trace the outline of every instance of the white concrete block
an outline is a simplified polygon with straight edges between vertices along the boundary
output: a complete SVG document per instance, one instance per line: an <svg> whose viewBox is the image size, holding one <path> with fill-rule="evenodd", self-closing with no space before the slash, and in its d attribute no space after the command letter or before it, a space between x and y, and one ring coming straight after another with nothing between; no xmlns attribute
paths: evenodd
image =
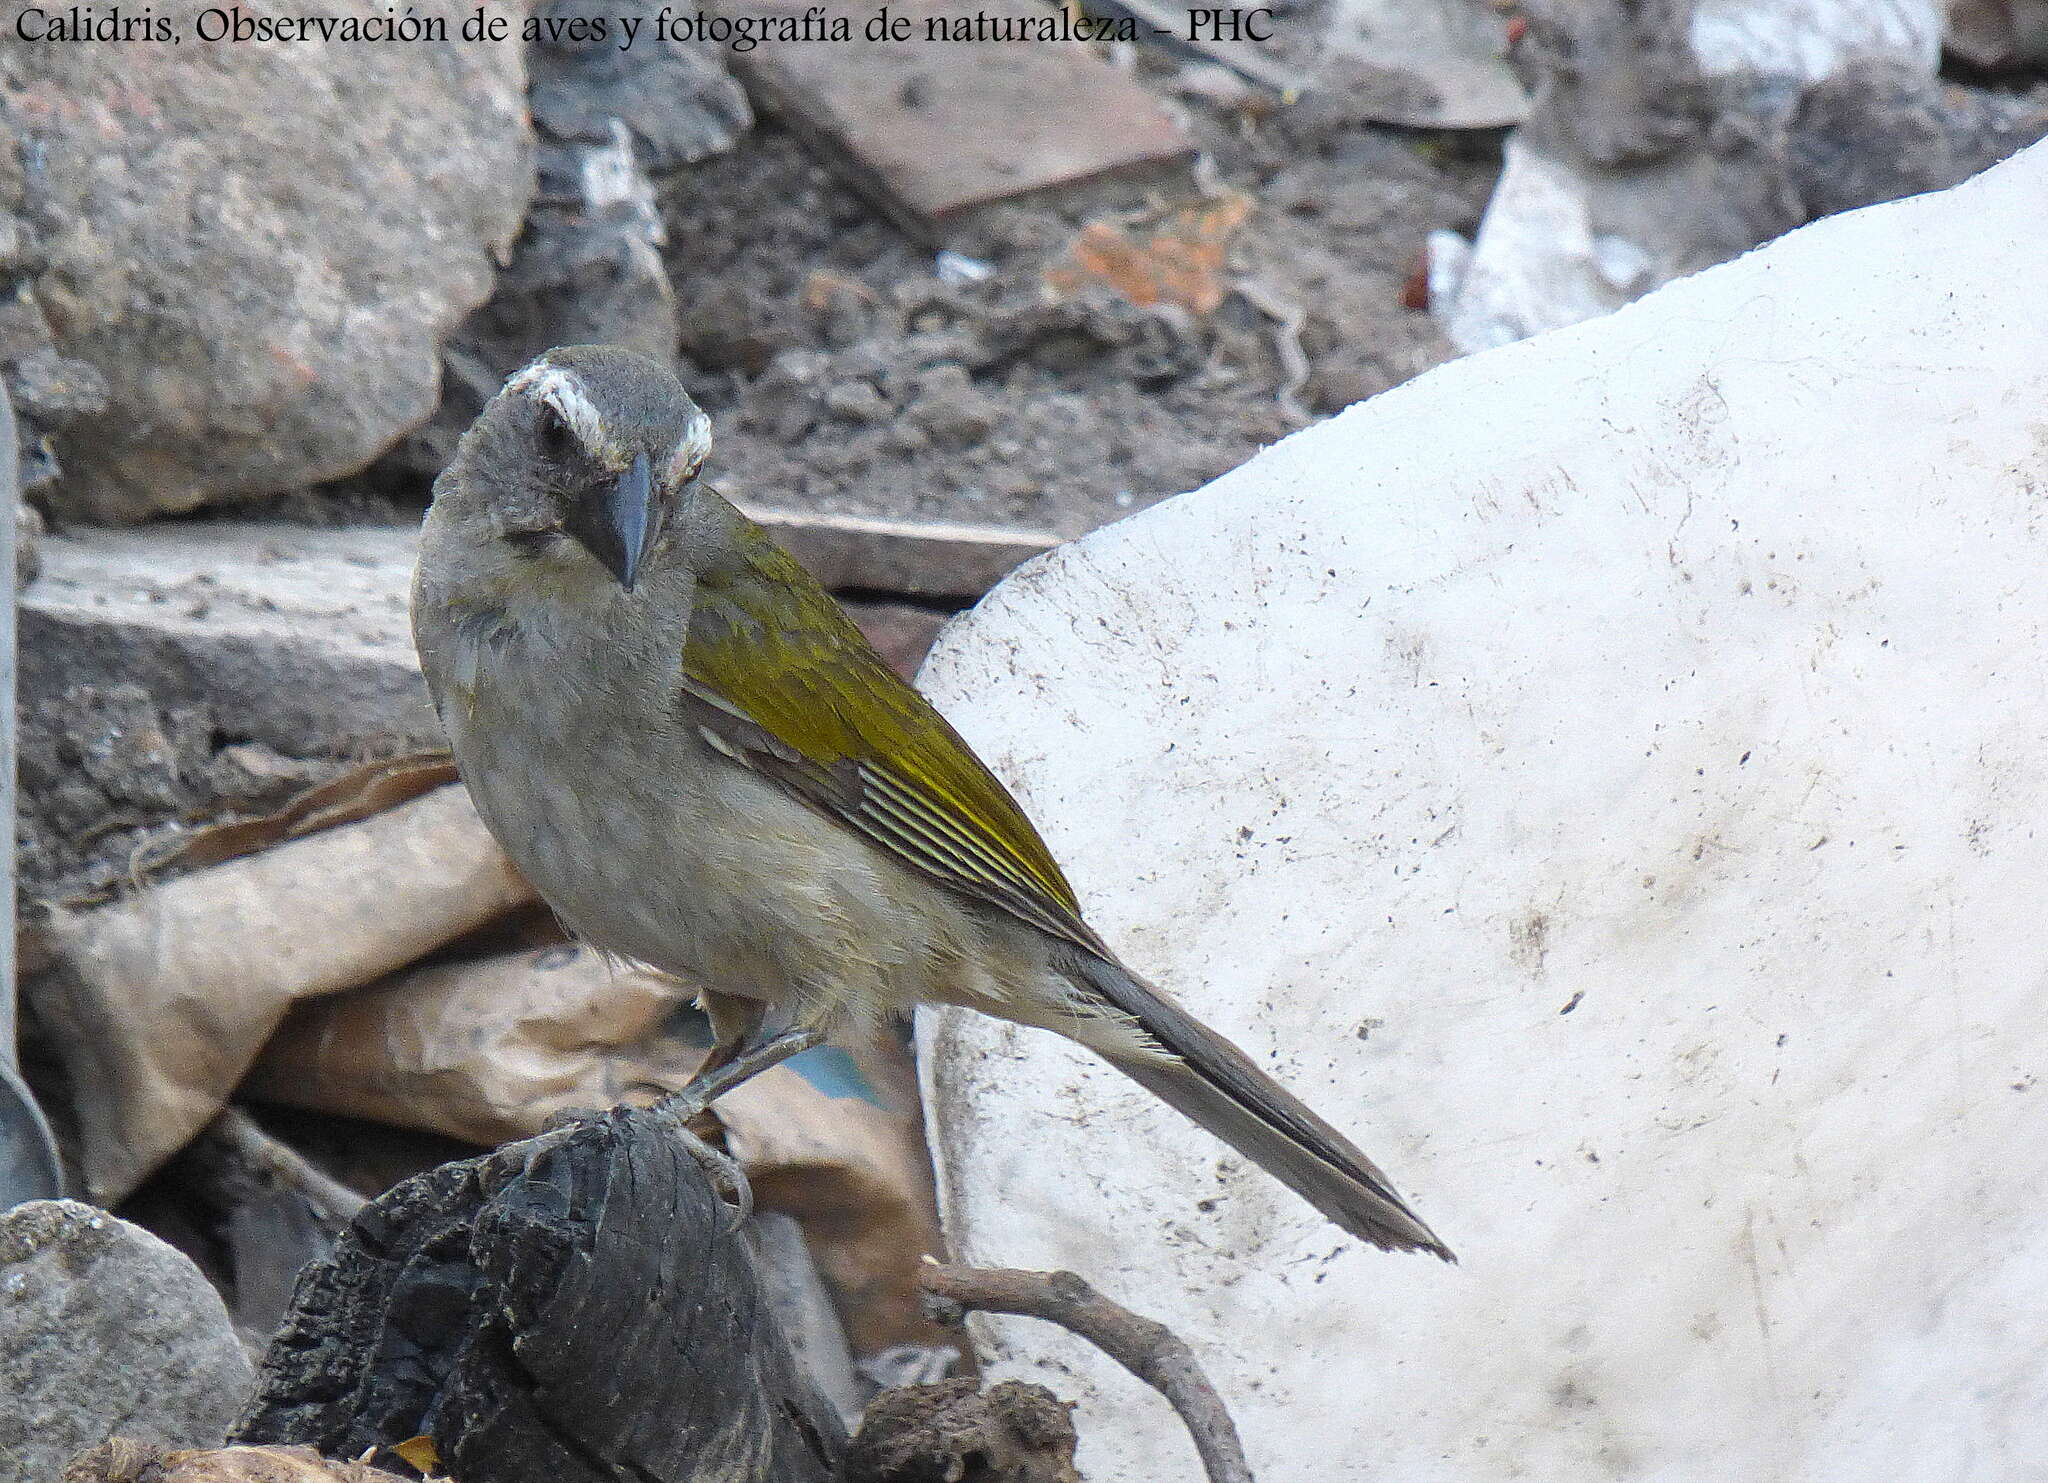
<svg viewBox="0 0 2048 1483"><path fill-rule="evenodd" d="M1072 1269L1190 1340L1232 1404L1267 1480L2007 1480L2035 1475L2048 1451L2048 931L2048 234L2048 145L1956 189L1827 220L1599 320L1453 363L1286 441L1232 474L1030 564L946 634L927 686L1034 812L1107 938L1359 1139L1464 1259L1458 1268L1366 1250L1108 1069L1051 1037L956 1013L925 1021L945 1217L964 1260ZM1042 1324L994 1325L995 1373L1042 1380L1079 1401L1085 1473L1166 1482L1200 1475L1172 1413L1123 1372Z"/></svg>

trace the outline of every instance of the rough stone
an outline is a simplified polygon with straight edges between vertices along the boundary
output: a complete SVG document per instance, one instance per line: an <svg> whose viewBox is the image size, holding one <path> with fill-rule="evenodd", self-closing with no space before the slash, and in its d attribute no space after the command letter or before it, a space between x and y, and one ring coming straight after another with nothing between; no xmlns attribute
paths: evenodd
<svg viewBox="0 0 2048 1483"><path fill-rule="evenodd" d="M947 632L923 676L937 701L1036 815L1106 940L1356 1137L1463 1259L1458 1268L1360 1249L1278 1185L1060 1039L953 1011L924 1022L928 1096L946 1225L959 1261L1075 1271L1185 1337L1235 1412L1258 1476L1861 1483L1869 1478L2026 1477L2048 1446L2048 1235L2039 1219L2048 1046L2039 904L2048 876L2040 738L2048 726L2048 527L2041 524L2048 361L2034 304L2048 268L2046 145L1957 188L1827 219L1598 320L1454 363L1283 443L1231 475L1031 563ZM991 1376L1049 1380L1077 1401L1084 1474L1179 1482L1200 1471L1168 1408L1086 1346L1019 1319L988 1327Z"/></svg>
<svg viewBox="0 0 2048 1483"><path fill-rule="evenodd" d="M378 482L431 480L448 462L461 435L510 374L553 345L619 342L665 362L675 356L679 332L675 292L660 252L668 237L655 203L656 180L733 146L753 122L744 93L713 57L656 35L657 9L645 0L550 0L540 14L554 28L528 45L529 100L537 135L537 192L518 242L492 296L455 331L447 350L441 402L432 420L401 443L375 470ZM617 44L627 21L638 27L632 46Z"/></svg>
<svg viewBox="0 0 2048 1483"><path fill-rule="evenodd" d="M189 1259L141 1228L89 1206L70 1201L34 1201L0 1214L0 1396L0 1483L52 1483L73 1456L117 1434L138 1442L191 1447L217 1444L254 1387L254 1374L220 1298Z"/></svg>
<svg viewBox="0 0 2048 1483"><path fill-rule="evenodd" d="M850 1445L842 1472L846 1483L933 1483L969 1479L976 1483L1081 1483L1074 1466L1075 1432L1068 1405L1041 1386L1005 1381L983 1392L971 1377L888 1390L870 1404L862 1430Z"/></svg>
<svg viewBox="0 0 2048 1483"><path fill-rule="evenodd" d="M556 139L609 144L615 120L631 132L640 163L654 175L664 174L731 148L753 123L744 91L712 56L655 36L659 7L648 0L554 0L547 8L551 17L602 16L615 26L625 17L639 21L639 33L630 48L616 45L536 42L529 52L531 106L537 123Z"/></svg>
<svg viewBox="0 0 2048 1483"><path fill-rule="evenodd" d="M261 522L190 522L130 530L75 530L42 543L48 565L21 601L19 867L24 895L50 901L95 896L127 878L138 852L168 847L174 835L196 824L264 811L363 756L443 745L411 644L408 611L414 532L394 527L313 528Z"/></svg>
<svg viewBox="0 0 2048 1483"><path fill-rule="evenodd" d="M2048 95L2015 96L1942 84L1925 70L1882 60L1861 61L1815 84L1801 96L1787 124L1787 168L1808 216L1815 217L1954 185L2048 134Z"/></svg>
<svg viewBox="0 0 2048 1483"><path fill-rule="evenodd" d="M17 594L36 579L41 569L41 545L45 532L45 524L39 511L24 503L17 503L15 522L14 577Z"/></svg>
<svg viewBox="0 0 2048 1483"><path fill-rule="evenodd" d="M17 45L0 50L0 123L28 162L18 192L43 263L27 282L63 357L85 362L106 379L108 407L58 430L55 440L66 474L47 496L56 512L115 522L352 474L431 413L437 401L442 339L491 289L494 265L517 234L533 182L520 44L203 42L181 15L182 42ZM364 0L319 0L306 14L384 18L387 8ZM24 5L9 2L0 23L11 34Z"/></svg>
<svg viewBox="0 0 2048 1483"><path fill-rule="evenodd" d="M23 710L56 701L74 687L140 686L165 710L202 705L239 737L297 757L333 754L370 742L439 746L441 738L412 653L408 610L414 532L396 528L315 530L279 524L223 522L161 526L145 530L80 530L42 542L42 576L21 600L21 688Z"/></svg>
<svg viewBox="0 0 2048 1483"><path fill-rule="evenodd" d="M989 434L1001 418L1001 410L994 400L974 387L965 368L957 364L940 365L920 378L917 394L906 412L908 420L926 434L937 447L959 450L977 443Z"/></svg>

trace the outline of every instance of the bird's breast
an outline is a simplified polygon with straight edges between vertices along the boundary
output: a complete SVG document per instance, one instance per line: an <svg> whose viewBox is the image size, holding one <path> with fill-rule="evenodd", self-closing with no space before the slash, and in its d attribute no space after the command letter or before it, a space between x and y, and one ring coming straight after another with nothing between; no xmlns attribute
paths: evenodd
<svg viewBox="0 0 2048 1483"><path fill-rule="evenodd" d="M446 625L436 684L452 746L480 813L512 859L574 932L601 947L728 994L791 1004L821 1016L897 1009L940 994L974 952L972 916L833 821L710 745L676 703L675 669L628 642L585 643L553 631L507 622Z"/></svg>

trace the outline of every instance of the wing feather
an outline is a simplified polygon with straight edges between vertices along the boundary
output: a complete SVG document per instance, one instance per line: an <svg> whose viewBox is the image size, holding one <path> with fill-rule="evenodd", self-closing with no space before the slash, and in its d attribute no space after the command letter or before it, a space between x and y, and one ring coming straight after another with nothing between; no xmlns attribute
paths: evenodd
<svg viewBox="0 0 2048 1483"><path fill-rule="evenodd" d="M807 803L839 819L919 873L1094 952L1106 951L1082 918L1071 886L1022 809L946 720L878 656L855 625L804 569L735 510L735 557L699 575L682 665L682 703L708 739ZM802 621L786 621L793 602Z"/></svg>

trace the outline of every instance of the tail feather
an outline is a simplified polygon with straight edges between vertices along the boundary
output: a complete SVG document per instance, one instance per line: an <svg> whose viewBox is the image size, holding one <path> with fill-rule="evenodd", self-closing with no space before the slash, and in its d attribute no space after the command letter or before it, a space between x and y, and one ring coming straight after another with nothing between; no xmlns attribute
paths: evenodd
<svg viewBox="0 0 2048 1483"><path fill-rule="evenodd" d="M1075 953L1072 975L1176 1059L1109 1057L1120 1071L1278 1178L1346 1232L1388 1251L1424 1250L1452 1263L1457 1258L1405 1203L1379 1168L1345 1137L1257 1067L1243 1052L1126 969L1091 954Z"/></svg>

